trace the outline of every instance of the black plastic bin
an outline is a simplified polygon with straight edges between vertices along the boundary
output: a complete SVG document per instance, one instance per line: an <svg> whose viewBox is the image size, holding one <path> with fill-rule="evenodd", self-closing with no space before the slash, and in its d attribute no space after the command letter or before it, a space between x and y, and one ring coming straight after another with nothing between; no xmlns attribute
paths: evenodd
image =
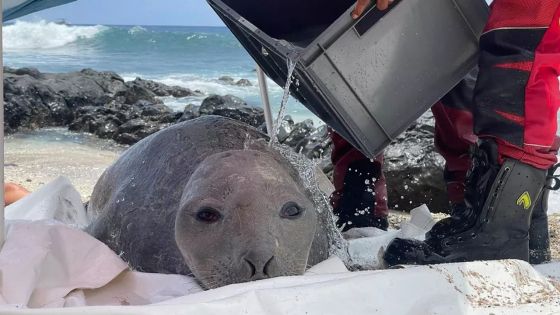
<svg viewBox="0 0 560 315"><path fill-rule="evenodd" d="M450 90L476 65L479 38L488 17L488 7L485 0L398 0L387 10L382 12L373 7L357 21L352 20L351 12L356 0L207 0L211 6L268 76L282 87L287 79L287 58L298 61L290 91L301 103L369 157L375 156L440 98Z"/></svg>

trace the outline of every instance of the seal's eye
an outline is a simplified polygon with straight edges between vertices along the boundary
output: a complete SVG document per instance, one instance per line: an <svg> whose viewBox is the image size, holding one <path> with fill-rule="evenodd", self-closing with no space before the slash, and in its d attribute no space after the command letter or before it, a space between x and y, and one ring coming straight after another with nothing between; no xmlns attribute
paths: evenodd
<svg viewBox="0 0 560 315"><path fill-rule="evenodd" d="M196 215L196 219L201 222L208 223L214 223L218 221L222 218L222 216L217 210L210 208L203 208L197 212Z"/></svg>
<svg viewBox="0 0 560 315"><path fill-rule="evenodd" d="M303 210L296 203L292 202L287 202L282 208L280 215L282 218L291 219L296 219L302 216Z"/></svg>

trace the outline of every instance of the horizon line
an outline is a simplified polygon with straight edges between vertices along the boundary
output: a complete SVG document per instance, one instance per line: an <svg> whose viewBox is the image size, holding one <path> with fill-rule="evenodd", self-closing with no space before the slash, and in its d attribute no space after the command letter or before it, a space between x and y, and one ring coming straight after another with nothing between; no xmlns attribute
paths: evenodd
<svg viewBox="0 0 560 315"><path fill-rule="evenodd" d="M30 23L42 22L53 23L57 23L63 22L63 24L79 26L93 26L97 25L110 26L153 26L182 27L217 27L215 28L223 27L228 28L224 25L185 25L163 24L116 24L94 23L73 23L66 20L66 19L61 18L59 19L44 19L32 21L33 20L18 19L11 21L9 21L2 24L7 25L14 24L19 21Z"/></svg>

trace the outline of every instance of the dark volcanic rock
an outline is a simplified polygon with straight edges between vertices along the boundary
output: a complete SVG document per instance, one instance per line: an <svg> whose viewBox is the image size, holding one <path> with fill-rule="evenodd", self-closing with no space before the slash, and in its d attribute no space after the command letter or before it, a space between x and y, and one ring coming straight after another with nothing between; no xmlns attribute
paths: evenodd
<svg viewBox="0 0 560 315"><path fill-rule="evenodd" d="M223 76L218 79L222 83L230 85L243 86L247 87L248 86L252 86L252 83L247 79L241 79L237 81L235 81L232 77L228 76Z"/></svg>
<svg viewBox="0 0 560 315"><path fill-rule="evenodd" d="M126 89L124 82L118 75L110 72L96 72L88 69L78 72L55 74L41 73L37 70L28 68L16 69L4 68L4 93L6 109L6 131L11 132L21 128L31 129L49 126L61 126L69 124L73 118L73 112L78 108L84 106L102 106L113 99L114 94Z"/></svg>
<svg viewBox="0 0 560 315"><path fill-rule="evenodd" d="M21 128L35 129L47 125L53 124L51 115L51 111L49 107L41 102L40 101L17 95L9 97L9 100L5 102L4 106L5 124L5 132L14 132Z"/></svg>
<svg viewBox="0 0 560 315"><path fill-rule="evenodd" d="M115 139L118 143L126 145L132 145L140 141L141 139L139 136L131 134L125 133L123 134L119 134Z"/></svg>
<svg viewBox="0 0 560 315"><path fill-rule="evenodd" d="M245 79L242 79L238 80L235 84L235 85L240 86L252 86L252 84L249 80Z"/></svg>
<svg viewBox="0 0 560 315"><path fill-rule="evenodd" d="M193 91L189 89L178 86L170 86L150 80L146 80L139 78L137 78L131 82L138 86L140 86L152 92L157 96L161 97L168 96L172 96L178 98L192 96L200 96L203 94L199 91Z"/></svg>
<svg viewBox="0 0 560 315"><path fill-rule="evenodd" d="M91 106L87 106L79 109L75 112L76 119L69 125L69 130L87 132L95 134L103 138L112 138L118 134L118 126L122 124L126 119L127 117L120 112L114 109Z"/></svg>
<svg viewBox="0 0 560 315"><path fill-rule="evenodd" d="M154 104L144 101L140 101L133 105L112 102L104 107L87 106L79 109L75 112L75 119L69 126L69 130L87 132L92 133L102 138L113 139L122 144L129 144L134 143L146 136L161 129L161 126L166 126L177 121L177 114L163 104ZM121 136L126 133L128 136Z"/></svg>
<svg viewBox="0 0 560 315"><path fill-rule="evenodd" d="M295 123L290 115L286 115L283 119L278 130L278 135L277 135L279 143L284 143L286 140L290 135L294 127Z"/></svg>
<svg viewBox="0 0 560 315"><path fill-rule="evenodd" d="M212 114L230 118L237 120L252 126L257 127L264 122L264 115L262 109L248 106L237 108L220 108L215 110Z"/></svg>
<svg viewBox="0 0 560 315"><path fill-rule="evenodd" d="M122 78L113 72L97 72L90 69L86 69L78 72L55 74L43 74L42 79L34 83L38 86L44 85L50 88L54 93L53 97L60 97L65 100L67 106L71 109L89 105L102 106L111 101L117 93L121 93L127 89Z"/></svg>
<svg viewBox="0 0 560 315"><path fill-rule="evenodd" d="M133 119L128 121L120 126L119 129L119 133L126 134L126 133L131 134L133 134L140 130L141 130L147 127L147 122L142 119L138 118L137 119Z"/></svg>
<svg viewBox="0 0 560 315"><path fill-rule="evenodd" d="M38 79L39 75L30 69L24 69L27 71L22 71L6 72L4 80L5 115L6 127L6 131L10 132L22 128L32 129L52 125L62 125L69 122L71 118L71 111L65 98L57 93L54 88L45 83L42 79Z"/></svg>
<svg viewBox="0 0 560 315"><path fill-rule="evenodd" d="M74 76L90 78L95 80L95 81L103 90L106 93L110 96L114 96L118 92L126 88L125 84L124 79L117 74L113 72L107 71L103 72L99 72L92 69L84 69L77 73L69 73L70 76ZM65 75L64 73L59 75Z"/></svg>
<svg viewBox="0 0 560 315"><path fill-rule="evenodd" d="M3 72L19 75L28 75L34 78L39 79L42 77L42 73L39 72L38 69L34 68L27 68L27 67L16 69L5 67Z"/></svg>
<svg viewBox="0 0 560 315"><path fill-rule="evenodd" d="M101 125L96 129L94 133L98 136L102 138L114 138L118 133L119 129L119 125L117 121L111 119L107 119L104 124Z"/></svg>
<svg viewBox="0 0 560 315"><path fill-rule="evenodd" d="M177 114L167 106L161 103L153 104L149 102L142 100L133 105L133 113L145 119L162 123L171 123L177 121Z"/></svg>
<svg viewBox="0 0 560 315"><path fill-rule="evenodd" d="M229 76L223 76L218 79L218 80L224 82L224 83L233 84L235 82L233 78Z"/></svg>
<svg viewBox="0 0 560 315"><path fill-rule="evenodd" d="M249 106L240 98L230 95L221 96L217 95L211 95L203 101L199 109L200 115L218 115L238 120L250 125L254 127L258 127L264 123L264 112L261 108Z"/></svg>
<svg viewBox="0 0 560 315"><path fill-rule="evenodd" d="M171 124L159 124L155 122L151 121L146 121L142 119L134 119L127 122L119 127L119 134L113 139L117 142L123 144L131 145L152 134L169 126Z"/></svg>
<svg viewBox="0 0 560 315"><path fill-rule="evenodd" d="M119 91L115 96L116 96L115 100L122 103L127 104L134 104L140 101L147 101L153 103L162 103L162 101L156 98L157 95L143 86L139 84L132 82L127 82L126 84L127 88L123 91Z"/></svg>
<svg viewBox="0 0 560 315"><path fill-rule="evenodd" d="M179 119L180 122L197 118L198 117L200 117L200 113L199 108L201 107L190 104L186 106L185 106L184 110Z"/></svg>
<svg viewBox="0 0 560 315"><path fill-rule="evenodd" d="M292 130L287 138L282 142L288 146L297 148L302 146L306 137L310 136L311 132L314 131L313 121L310 119L308 119L302 122L301 122L294 125Z"/></svg>
<svg viewBox="0 0 560 315"><path fill-rule="evenodd" d="M322 125L314 131L302 141L298 145L295 149L311 159L320 159L326 156L330 158L330 147L332 144L329 134L328 129L326 125Z"/></svg>
<svg viewBox="0 0 560 315"><path fill-rule="evenodd" d="M449 208L443 174L444 159L435 152L433 141L434 129L433 115L429 111L419 119L402 135L397 138L385 151L385 172L387 180L389 204L390 208L396 208L402 210L410 210L422 204L426 203L432 212L448 212Z"/></svg>
<svg viewBox="0 0 560 315"><path fill-rule="evenodd" d="M241 121L256 127L265 122L262 109L247 105L243 100L229 95L208 97L199 108L195 106L187 107L183 113L175 112L163 104L158 97L167 96L179 97L200 96L201 92L175 86L170 86L152 81L138 78L130 82L126 82L114 72L100 72L88 69L77 72L56 74L42 73L35 69L29 68L15 69L5 68L4 90L6 119L5 130L10 133L22 129L32 129L51 126L68 126L72 130L92 133L104 138L110 138L122 143L130 144L170 124L204 115L220 115Z"/></svg>
<svg viewBox="0 0 560 315"><path fill-rule="evenodd" d="M199 109L201 115L211 115L216 109L231 108L239 108L243 107L247 105L243 99L230 95L221 96L219 95L212 95L204 99Z"/></svg>
<svg viewBox="0 0 560 315"><path fill-rule="evenodd" d="M290 134L293 130L295 123L290 115L285 115L285 116L282 121L277 133L277 138L279 142L280 143L284 143L286 140L290 135ZM263 133L268 133L266 123L263 123L262 125L257 128Z"/></svg>
<svg viewBox="0 0 560 315"><path fill-rule="evenodd" d="M174 122L181 116L165 106L157 96L172 96L181 97L197 95L202 93L179 87L172 87L152 81L139 79L131 82L126 82L119 76L113 72L100 72L88 69L77 72L65 73L41 73L37 69L29 68L14 69L5 67L4 72L5 122L5 131L14 132L20 129L33 129L52 126L64 126L69 125L72 130L92 132L103 137L113 137L115 132L115 127L131 119L142 118L164 124Z"/></svg>

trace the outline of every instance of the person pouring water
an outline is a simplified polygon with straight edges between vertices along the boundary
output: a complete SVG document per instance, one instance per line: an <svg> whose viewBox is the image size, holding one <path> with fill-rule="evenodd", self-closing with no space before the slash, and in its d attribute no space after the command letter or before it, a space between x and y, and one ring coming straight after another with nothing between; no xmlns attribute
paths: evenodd
<svg viewBox="0 0 560 315"><path fill-rule="evenodd" d="M549 190L558 188L560 182L554 174L559 142L556 137L558 108L560 104L559 78L560 74L560 0L495 0L491 5L490 16L479 44L479 66L450 92L431 108L436 121L435 144L438 151L446 160L445 177L451 208L451 217L439 221L426 235L426 241L395 239L387 248L385 259L388 264L424 264L497 259L520 259L539 264L550 259L548 227L546 211ZM372 174L377 178L383 178L382 170L383 156L371 161L336 134L332 132L335 191L330 198L336 214L352 223L349 227L374 226L386 228L387 206L386 197L378 198L387 191L383 180L363 180L354 174ZM358 0L352 15L357 20L373 2L369 0ZM394 1L378 0L374 3L377 10L387 10ZM370 211L356 212L357 207L365 207Z"/></svg>

